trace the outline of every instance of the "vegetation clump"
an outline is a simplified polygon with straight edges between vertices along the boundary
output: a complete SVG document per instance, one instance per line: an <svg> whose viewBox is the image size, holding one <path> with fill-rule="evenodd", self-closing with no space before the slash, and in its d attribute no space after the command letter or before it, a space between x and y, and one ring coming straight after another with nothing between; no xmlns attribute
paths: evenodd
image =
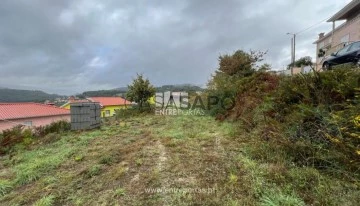
<svg viewBox="0 0 360 206"><path fill-rule="evenodd" d="M256 133L257 137L266 141L274 143L274 147L283 149L291 161L300 166L309 166L336 175L342 175L351 179L359 179L360 159L360 129L359 125L360 103L359 99L360 89L360 70L349 66L342 66L332 71L320 72L314 71L310 73L291 76L283 76L259 70L254 61L262 58L252 58L253 53L246 53L242 51L238 51L231 55L221 56L218 69L209 84L208 95L229 96L235 100L234 108L226 109L217 106L212 112L219 120L230 119L238 121L244 131Z"/></svg>
<svg viewBox="0 0 360 206"><path fill-rule="evenodd" d="M70 131L72 125L67 121L62 120L60 121L54 122L49 125L32 128L26 128L25 126L21 125L14 126L13 128L5 130L0 134L0 154L4 154L11 150L15 145L20 143L25 146L29 146L34 140L43 139L45 143L48 142L59 139L59 136L55 134L60 134L67 131Z"/></svg>
<svg viewBox="0 0 360 206"><path fill-rule="evenodd" d="M126 94L127 99L130 101L136 102L138 107L140 111L143 111L145 106L150 107L150 105L148 102L149 99L155 95L155 89L151 84L149 80L143 77L143 75L139 74L138 74L136 80L135 78L132 84L128 86L128 90Z"/></svg>

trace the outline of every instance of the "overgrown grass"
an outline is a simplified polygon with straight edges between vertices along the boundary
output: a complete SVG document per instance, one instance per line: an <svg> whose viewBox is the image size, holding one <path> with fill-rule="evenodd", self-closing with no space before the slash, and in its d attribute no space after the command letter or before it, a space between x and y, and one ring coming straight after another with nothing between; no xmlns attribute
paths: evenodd
<svg viewBox="0 0 360 206"><path fill-rule="evenodd" d="M15 184L23 185L31 182L37 180L49 171L53 170L67 158L72 151L74 151L74 148L65 146L59 147L45 148L41 150L31 151L25 151L20 155L18 160L20 164L16 164L13 168L16 175Z"/></svg>
<svg viewBox="0 0 360 206"><path fill-rule="evenodd" d="M341 176L334 177L309 165L299 166L283 147L283 142L276 142L280 139L264 139L261 128L256 128L247 133L242 133L243 129L239 122L217 121L207 116L149 116L137 116L127 119L126 125L112 120L99 130L67 133L46 144L33 145L29 148L18 148L9 156L3 157L0 167L0 205L19 205L33 203L47 205L161 205L166 202L170 205L327 205L356 205L360 200L359 184ZM162 193L150 194L144 193L144 188L216 188L216 193Z"/></svg>
<svg viewBox="0 0 360 206"><path fill-rule="evenodd" d="M1 180L0 178L0 197L3 196L12 190L13 186L10 181L6 180Z"/></svg>
<svg viewBox="0 0 360 206"><path fill-rule="evenodd" d="M16 175L12 178L0 181L0 196L3 196L8 193L13 189L19 186L28 184L38 180L43 177L53 172L65 161L71 158L79 148L84 148L90 140L96 137L100 134L97 130L91 132L87 132L86 135L81 135L77 136L74 134L65 134L61 137L44 145L40 144L33 149L28 149L15 146L13 151L12 158L5 161L11 168L10 172Z"/></svg>
<svg viewBox="0 0 360 206"><path fill-rule="evenodd" d="M359 181L351 181L344 175L335 177L317 169L311 165L300 167L293 163L293 158L275 141L270 141L264 142L262 138L255 132L247 137L240 137L239 141L243 142L242 152L237 158L245 168L246 173L244 178L249 180L252 189L251 193L258 198L259 202L264 205L306 205L310 204L319 205L356 205L359 199L360 192ZM343 193L344 195L338 197L337 193Z"/></svg>
<svg viewBox="0 0 360 206"><path fill-rule="evenodd" d="M49 196L45 196L34 203L34 206L50 206L54 205L54 202L55 196L51 195L47 195Z"/></svg>

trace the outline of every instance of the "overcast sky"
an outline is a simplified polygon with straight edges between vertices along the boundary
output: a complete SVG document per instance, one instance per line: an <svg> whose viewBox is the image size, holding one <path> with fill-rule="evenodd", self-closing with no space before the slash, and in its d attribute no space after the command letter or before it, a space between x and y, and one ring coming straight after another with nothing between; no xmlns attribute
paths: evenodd
<svg viewBox="0 0 360 206"><path fill-rule="evenodd" d="M273 0L180 0L176 1L168 0L58 0L0 0L0 87L43 90L47 92L63 94L72 94L88 90L108 89L125 86L131 82L136 73L143 73L154 85L192 83L192 84L205 85L211 74L217 67L219 54L233 53L236 49L269 51L265 61L275 69L279 69L290 63L290 36L286 36L286 32L297 32L319 22L335 13L349 2L349 0ZM322 23L298 36L297 41L297 57L308 55L315 57L315 47L312 43L316 40L319 32L331 31L332 23Z"/></svg>

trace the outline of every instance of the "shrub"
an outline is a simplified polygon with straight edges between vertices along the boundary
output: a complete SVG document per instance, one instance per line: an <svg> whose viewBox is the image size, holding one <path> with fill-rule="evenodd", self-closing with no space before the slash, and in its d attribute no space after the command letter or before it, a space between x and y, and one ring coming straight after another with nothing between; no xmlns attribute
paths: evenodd
<svg viewBox="0 0 360 206"><path fill-rule="evenodd" d="M61 120L61 121L51 123L50 125L36 127L32 129L27 128L26 130L24 125L18 125L10 129L4 130L0 136L0 154L4 154L8 152L14 146L19 143L23 145L27 146L31 144L35 138L41 138L45 137L44 140L45 144L47 141L48 143L59 139L59 136L54 134L54 133L58 134L62 133L71 129L71 125L69 122ZM50 136L44 137L49 134Z"/></svg>
<svg viewBox="0 0 360 206"><path fill-rule="evenodd" d="M122 109L118 110L117 111L115 116L116 120L123 120L129 118L133 116L136 116L142 113L140 111L139 109L135 107L131 107L131 108Z"/></svg>
<svg viewBox="0 0 360 206"><path fill-rule="evenodd" d="M359 178L360 160L360 113L360 70L346 66L341 66L333 70L324 72L314 72L307 74L300 74L292 76L279 76L266 72L256 71L246 76L237 76L231 73L231 75L220 72L216 73L209 85L208 93L218 95L228 95L235 98L235 107L225 111L217 108L212 111L219 119L229 118L241 122L242 127L248 131L260 131L256 134L264 140L269 141L270 147L284 150L291 161L300 166L310 166L333 174L351 178Z"/></svg>
<svg viewBox="0 0 360 206"><path fill-rule="evenodd" d="M4 130L2 133L2 137L0 145L2 146L0 147L5 147L16 144L17 143L21 142L23 137L22 136L22 131L24 127L25 126L19 125L18 125L10 129Z"/></svg>
<svg viewBox="0 0 360 206"><path fill-rule="evenodd" d="M336 174L344 169L350 173L357 171L360 167L359 154L356 154L360 144L359 132L360 134L360 129L354 121L358 115L360 110L360 105L358 99L358 82L360 78L360 71L346 66L334 70L325 72L310 74L303 74L292 77L285 77L274 95L274 106L269 112L275 114L274 119L282 123L285 136L289 137L292 143L284 145L287 149L288 153L294 157L294 162L300 165L312 166L319 169L324 169Z"/></svg>
<svg viewBox="0 0 360 206"><path fill-rule="evenodd" d="M101 157L101 158L99 162L100 164L109 165L110 165L114 162L114 158L110 156L105 156Z"/></svg>
<svg viewBox="0 0 360 206"><path fill-rule="evenodd" d="M101 169L102 170L100 165L95 165L93 166L87 170L85 175L88 179L89 178L99 175L101 173Z"/></svg>
<svg viewBox="0 0 360 206"><path fill-rule="evenodd" d="M59 120L61 121L54 122L49 125L36 127L34 131L35 136L39 137L43 137L48 134L51 133L60 133L71 130L71 123L68 123L70 122L63 120Z"/></svg>
<svg viewBox="0 0 360 206"><path fill-rule="evenodd" d="M120 187L121 188L117 188L114 192L114 197L118 197L123 196L126 194L126 190L125 189Z"/></svg>

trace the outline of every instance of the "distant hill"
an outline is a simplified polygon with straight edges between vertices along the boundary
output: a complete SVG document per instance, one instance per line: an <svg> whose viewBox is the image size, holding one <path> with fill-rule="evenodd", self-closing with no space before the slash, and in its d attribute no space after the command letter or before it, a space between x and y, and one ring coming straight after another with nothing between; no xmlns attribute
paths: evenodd
<svg viewBox="0 0 360 206"><path fill-rule="evenodd" d="M86 91L79 95L76 96L85 97L105 97L118 96L122 96L122 94L126 93L127 89L126 87L126 90L120 88L118 89L106 90L90 91Z"/></svg>
<svg viewBox="0 0 360 206"><path fill-rule="evenodd" d="M120 96L124 96L128 89L127 87L126 87L115 88L117 89L108 90L88 91L86 91L79 95L76 96L80 97L98 97L102 96L103 97ZM158 87L155 88L157 92L174 91L185 91L189 92L194 91L200 91L204 90L200 87L195 85L187 84L181 84L177 85L165 85Z"/></svg>
<svg viewBox="0 0 360 206"><path fill-rule="evenodd" d="M42 91L32 90L21 90L4 88L0 88L0 102L43 102L46 100L54 100L55 98L64 97L59 95L53 94L49 94Z"/></svg>

